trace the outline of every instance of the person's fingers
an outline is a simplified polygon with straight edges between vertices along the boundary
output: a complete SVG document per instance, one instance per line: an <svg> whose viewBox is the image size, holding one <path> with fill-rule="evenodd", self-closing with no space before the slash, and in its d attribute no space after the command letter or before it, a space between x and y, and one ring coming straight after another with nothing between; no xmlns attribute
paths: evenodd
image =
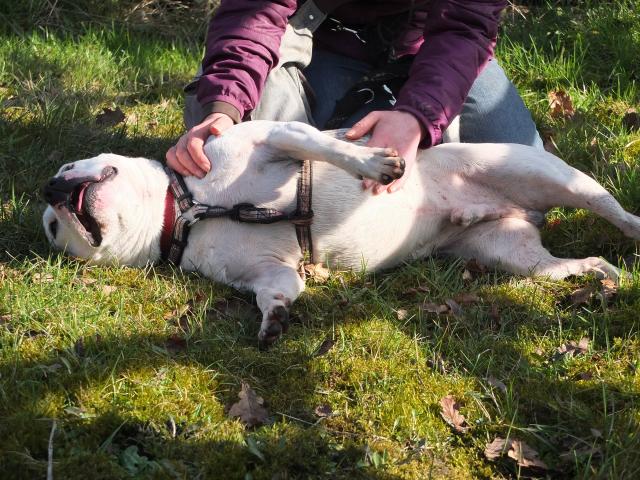
<svg viewBox="0 0 640 480"><path fill-rule="evenodd" d="M191 158L200 170L207 173L211 168L211 164L204 152L204 139L199 136L196 132L195 132L187 136L186 145L187 150Z"/></svg>
<svg viewBox="0 0 640 480"><path fill-rule="evenodd" d="M189 175L195 176L200 178L204 177L206 173L200 169L195 163L189 154L186 143L186 135L183 135L179 140L176 146L176 155L179 162L189 173Z"/></svg>
<svg viewBox="0 0 640 480"><path fill-rule="evenodd" d="M174 170L180 174L187 176L191 173L183 167L179 162L177 158L176 151L176 146L173 146L167 151L166 156L167 165L173 170Z"/></svg>
<svg viewBox="0 0 640 480"><path fill-rule="evenodd" d="M351 128L345 135L348 139L352 140L356 140L360 138L369 132L375 125L379 121L379 111L373 111L368 114L362 119L355 124Z"/></svg>

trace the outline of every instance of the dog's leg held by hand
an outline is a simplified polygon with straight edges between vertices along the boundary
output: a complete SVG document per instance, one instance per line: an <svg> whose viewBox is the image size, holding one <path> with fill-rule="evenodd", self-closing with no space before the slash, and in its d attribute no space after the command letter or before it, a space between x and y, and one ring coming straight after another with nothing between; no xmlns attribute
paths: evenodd
<svg viewBox="0 0 640 480"><path fill-rule="evenodd" d="M265 268L253 284L252 288L256 295L257 304L262 313L262 320L258 336L260 348L265 349L272 345L281 335L287 331L289 324L289 309L292 303L304 289L304 283L295 269L287 265L281 264L274 264Z"/></svg>
<svg viewBox="0 0 640 480"><path fill-rule="evenodd" d="M290 157L300 160L323 161L342 169L359 179L366 178L371 179L386 185L403 176L406 167L405 162L395 149L391 148L368 147L337 139L310 126L299 122L275 124L269 131L266 139L269 146L278 150L276 158Z"/></svg>

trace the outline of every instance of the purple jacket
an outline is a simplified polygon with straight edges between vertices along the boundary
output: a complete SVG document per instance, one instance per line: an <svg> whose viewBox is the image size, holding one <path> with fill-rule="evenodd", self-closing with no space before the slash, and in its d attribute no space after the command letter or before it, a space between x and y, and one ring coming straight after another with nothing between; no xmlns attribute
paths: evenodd
<svg viewBox="0 0 640 480"><path fill-rule="evenodd" d="M364 24L413 9L413 19L400 34L393 45L397 55L415 54L407 81L401 90L394 109L412 113L421 123L429 135L423 142L424 147L441 142L442 133L460 111L475 78L492 56L497 36L500 13L508 1L478 0L418 0L356 1L334 0L315 0L319 8L346 24ZM199 83L197 93L198 99L208 112L225 112L237 122L246 116L257 104L270 69L277 64L279 47L288 19L297 9L297 0L223 0L210 23L203 66L203 75ZM340 48L343 54L366 60L377 52L359 51L357 46L345 44L339 33L323 31L321 26L315 38L328 48Z"/></svg>

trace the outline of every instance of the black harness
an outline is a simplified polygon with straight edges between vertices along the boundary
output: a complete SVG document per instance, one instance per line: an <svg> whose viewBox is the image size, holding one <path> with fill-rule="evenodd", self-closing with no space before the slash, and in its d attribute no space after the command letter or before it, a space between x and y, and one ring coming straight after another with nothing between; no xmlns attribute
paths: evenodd
<svg viewBox="0 0 640 480"><path fill-rule="evenodd" d="M169 178L169 188L176 206L169 245L161 249L161 259L178 266L188 242L188 237L191 227L200 220L214 218L225 218L242 223L259 224L270 224L282 221L289 221L295 225L297 237L303 256L303 261L313 263L312 246L310 227L313 219L313 212L311 208L312 182L311 162L304 160L298 180L297 199L297 207L294 212L286 213L275 209L258 207L249 203L239 203L230 208L219 206L212 206L200 203L194 200L192 195L180 174L165 166L165 170Z"/></svg>

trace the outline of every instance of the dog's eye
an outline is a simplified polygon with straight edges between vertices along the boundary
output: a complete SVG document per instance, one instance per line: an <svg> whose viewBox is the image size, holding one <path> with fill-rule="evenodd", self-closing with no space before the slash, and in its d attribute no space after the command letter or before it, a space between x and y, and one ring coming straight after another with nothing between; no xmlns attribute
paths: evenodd
<svg viewBox="0 0 640 480"><path fill-rule="evenodd" d="M68 171L72 169L73 169L74 165L75 164L69 164L65 166L62 169L63 172Z"/></svg>
<svg viewBox="0 0 640 480"><path fill-rule="evenodd" d="M56 220L52 220L54 221L50 222L49 226L51 234L54 239L57 235L58 225L58 221Z"/></svg>

